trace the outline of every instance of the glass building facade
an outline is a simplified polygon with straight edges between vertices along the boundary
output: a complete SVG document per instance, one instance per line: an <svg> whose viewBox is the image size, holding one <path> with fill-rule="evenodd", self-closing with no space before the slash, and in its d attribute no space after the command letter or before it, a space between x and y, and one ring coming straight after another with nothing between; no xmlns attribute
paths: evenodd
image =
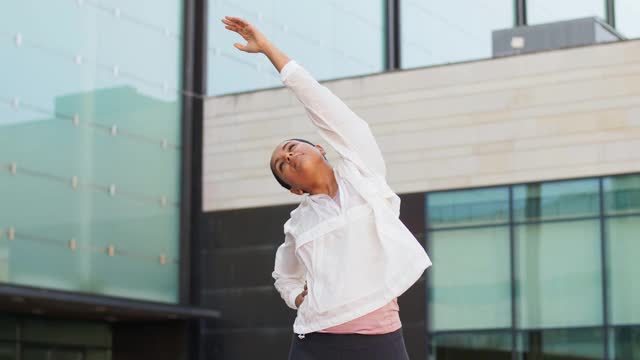
<svg viewBox="0 0 640 360"><path fill-rule="evenodd" d="M61 321L37 319L27 319L0 315L0 359L4 360L23 359L29 360L33 359L62 360L110 360L112 356L111 346L112 342L110 327L108 324L98 322L76 321Z"/></svg>
<svg viewBox="0 0 640 360"><path fill-rule="evenodd" d="M216 95L281 86L281 80L266 57L243 53L231 46L235 42L245 42L238 35L224 29L219 20L226 15L241 17L254 24L282 50L295 56L298 61L308 67L314 69L314 75L320 80L332 79L380 72L384 70L385 0L360 0L348 1L322 0L302 3L292 0L223 0L210 2L209 19L210 27L208 39L208 94Z"/></svg>
<svg viewBox="0 0 640 360"><path fill-rule="evenodd" d="M519 359L604 359L634 359L640 357L638 309L639 293L631 277L640 271L636 258L640 249L640 174L431 193L426 195L427 248L435 266L428 271L428 323L431 359L462 359L485 354L492 359L512 359L512 354Z"/></svg>
<svg viewBox="0 0 640 360"><path fill-rule="evenodd" d="M181 131L182 1L47 1L25 0L5 3L0 18L0 51L2 58L0 97L0 282L13 284L173 303L177 302L178 290Z"/></svg>
<svg viewBox="0 0 640 360"><path fill-rule="evenodd" d="M285 358L291 338L291 325L296 313L285 307L270 278L275 250L282 241L282 225L289 215L292 205L202 212L201 201L202 122L203 102L209 97L282 86L277 73L265 57L237 51L232 44L243 40L224 29L219 20L226 15L240 16L254 23L280 47L310 70L320 81L490 58L492 30L593 16L604 19L627 38L640 38L640 4L637 0L521 1L327 0L300 2L289 0L137 0L16 0L5 3L0 18L0 52L2 59L0 94L0 290L17 288L31 295L0 294L0 360L33 359L131 359L191 356L202 358ZM640 287L635 283L640 253L640 174L403 195L403 220L427 248L435 264L401 300L403 328L412 359L640 359ZM155 355L133 353L152 335ZM225 316L195 314L189 306L220 310ZM400 54L399 61L389 61L392 50ZM196 317L199 329L189 328Z"/></svg>
<svg viewBox="0 0 640 360"><path fill-rule="evenodd" d="M208 70L208 95L221 95L282 86L277 73L265 57L240 52L231 44L244 41L241 37L226 30L220 24L220 19L227 15L242 17L254 24L283 50L312 71L320 81L384 72L390 66L384 55L392 45L385 43L393 26L388 19L388 1L369 1L363 0L343 2L332 0L315 1L304 4L290 0L249 1L233 0L209 1L208 19L209 23L207 52ZM640 3L634 0L531 0L524 2L508 0L492 0L481 2L469 0L436 1L412 0L393 0L397 7L397 50L400 54L399 69L406 69L490 58L492 54L492 31L517 26L538 24L589 17L596 17L606 21L627 38L640 37ZM609 15L608 6L614 10ZM518 13L524 14L518 21Z"/></svg>

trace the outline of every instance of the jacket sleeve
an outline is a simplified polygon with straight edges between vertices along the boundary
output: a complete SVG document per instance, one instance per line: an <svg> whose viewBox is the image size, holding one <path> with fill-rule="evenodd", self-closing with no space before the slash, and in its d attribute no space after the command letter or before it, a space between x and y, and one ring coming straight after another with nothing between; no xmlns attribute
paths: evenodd
<svg viewBox="0 0 640 360"><path fill-rule="evenodd" d="M293 237L287 233L284 243L277 249L275 260L275 266L272 275L275 280L274 285L287 305L293 309L297 309L295 302L296 297L304 290L305 282L305 271L304 267L298 260L295 254L295 243Z"/></svg>
<svg viewBox="0 0 640 360"><path fill-rule="evenodd" d="M381 152L368 124L356 114L334 94L327 88L319 83L301 66L292 60L284 66L281 72L282 81L295 95L305 108L309 118L318 129L321 137L335 149L341 156L350 160L360 167L383 177L386 177L386 167Z"/></svg>

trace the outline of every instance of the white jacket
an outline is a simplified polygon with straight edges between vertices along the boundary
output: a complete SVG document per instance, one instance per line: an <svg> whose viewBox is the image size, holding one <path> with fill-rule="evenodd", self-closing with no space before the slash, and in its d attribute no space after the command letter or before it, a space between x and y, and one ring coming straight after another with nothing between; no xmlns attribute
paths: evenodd
<svg viewBox="0 0 640 360"><path fill-rule="evenodd" d="M294 61L290 61L281 71L282 80L303 104L311 121L317 126L323 139L333 147L341 157L333 169L338 183L340 200L336 202L325 194L305 195L300 205L291 213L291 217L284 225L285 241L277 250L273 275L277 289L289 307L296 309L295 300L307 281L308 294L298 310L293 328L295 333L304 334L322 330L358 318L383 306L402 294L416 282L431 262L421 245L399 219L400 198L388 187L385 179L386 169L381 153L367 124L329 90L320 84L304 69Z"/></svg>

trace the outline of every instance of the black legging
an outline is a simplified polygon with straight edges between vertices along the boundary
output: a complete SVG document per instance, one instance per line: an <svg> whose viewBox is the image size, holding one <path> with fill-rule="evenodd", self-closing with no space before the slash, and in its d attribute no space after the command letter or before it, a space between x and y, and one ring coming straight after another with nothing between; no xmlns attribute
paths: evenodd
<svg viewBox="0 0 640 360"><path fill-rule="evenodd" d="M299 339L298 335L294 334L289 355L289 360L361 360L409 360L402 333L402 329L399 329L391 333L378 335L344 334L312 333L306 335L304 339Z"/></svg>

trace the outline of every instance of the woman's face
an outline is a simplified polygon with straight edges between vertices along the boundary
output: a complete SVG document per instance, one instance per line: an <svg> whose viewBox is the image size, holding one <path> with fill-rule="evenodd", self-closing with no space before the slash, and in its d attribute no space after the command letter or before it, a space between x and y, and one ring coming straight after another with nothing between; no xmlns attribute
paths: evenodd
<svg viewBox="0 0 640 360"><path fill-rule="evenodd" d="M318 145L313 146L309 144L295 140L288 140L276 146L273 152L270 164L275 173L285 182L291 186L291 192L301 194L307 191L316 181L316 168L326 163L324 149Z"/></svg>

